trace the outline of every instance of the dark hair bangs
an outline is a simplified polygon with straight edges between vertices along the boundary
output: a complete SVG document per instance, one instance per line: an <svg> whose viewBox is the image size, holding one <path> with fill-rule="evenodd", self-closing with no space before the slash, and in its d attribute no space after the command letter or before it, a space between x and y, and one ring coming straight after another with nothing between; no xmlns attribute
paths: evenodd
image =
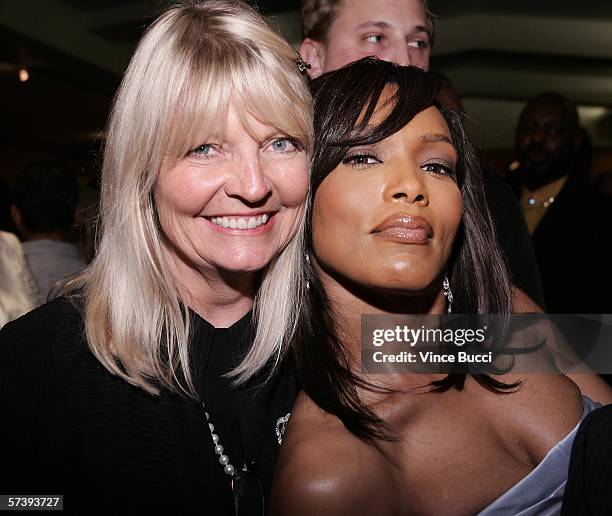
<svg viewBox="0 0 612 516"><path fill-rule="evenodd" d="M313 193L326 176L336 168L351 147L375 144L398 132L420 112L432 106L439 107L446 119L445 111L436 100L443 83L438 77L415 68L414 73L406 74L399 66L372 58L364 58L350 65L350 73L330 72L314 80L311 86L315 102L321 109L315 111L315 154L313 158L317 165L314 169L311 180ZM386 86L394 86L395 92L381 103L383 92ZM383 113L384 118L373 125L373 116ZM341 91L351 91L351 94L342 97L337 94ZM449 122L449 127L455 141L455 135Z"/></svg>

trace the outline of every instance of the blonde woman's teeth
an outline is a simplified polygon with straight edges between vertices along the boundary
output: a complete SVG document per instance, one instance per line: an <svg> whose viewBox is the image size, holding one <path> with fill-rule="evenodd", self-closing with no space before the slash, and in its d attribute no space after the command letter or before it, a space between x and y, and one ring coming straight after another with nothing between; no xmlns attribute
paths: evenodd
<svg viewBox="0 0 612 516"><path fill-rule="evenodd" d="M207 219L215 224L225 228L236 229L253 229L265 224L268 222L269 218L268 214L264 214L256 217L212 217Z"/></svg>

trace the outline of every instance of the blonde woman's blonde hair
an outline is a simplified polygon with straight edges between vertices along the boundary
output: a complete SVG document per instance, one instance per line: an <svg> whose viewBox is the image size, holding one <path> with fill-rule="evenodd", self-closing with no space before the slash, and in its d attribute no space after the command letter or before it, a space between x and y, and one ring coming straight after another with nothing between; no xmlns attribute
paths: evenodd
<svg viewBox="0 0 612 516"><path fill-rule="evenodd" d="M311 100L306 81L297 70L295 50L254 10L240 0L187 1L167 9L147 30L134 54L116 96L107 131L102 177L99 233L96 257L85 272L65 285L60 293L82 297L87 343L96 357L110 372L154 395L162 385L174 391L177 387L197 398L189 362L190 316L182 303L164 254L164 242L157 219L153 192L162 164L169 156L178 159L224 121L230 100L238 112L247 112L301 142L310 154L312 134ZM277 363L284 351L285 335L291 335L300 308L303 277L301 266L305 212L303 208L295 236L265 269L254 307L256 330L253 346L233 374L237 383L246 381L271 361Z"/></svg>

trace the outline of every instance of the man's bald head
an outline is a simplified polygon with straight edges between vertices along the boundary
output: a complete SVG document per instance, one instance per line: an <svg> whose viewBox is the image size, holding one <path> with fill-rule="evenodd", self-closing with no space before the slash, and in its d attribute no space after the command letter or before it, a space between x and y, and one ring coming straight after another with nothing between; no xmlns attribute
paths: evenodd
<svg viewBox="0 0 612 516"><path fill-rule="evenodd" d="M526 184L532 190L550 182L567 174L574 166L576 152L581 141L578 112L575 105L567 98L557 93L543 93L529 100L521 113L515 136L515 146Z"/></svg>

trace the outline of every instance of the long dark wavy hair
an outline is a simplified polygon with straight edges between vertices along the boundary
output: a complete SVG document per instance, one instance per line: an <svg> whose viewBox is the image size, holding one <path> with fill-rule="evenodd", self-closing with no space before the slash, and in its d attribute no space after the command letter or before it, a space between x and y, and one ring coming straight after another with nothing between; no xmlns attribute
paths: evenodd
<svg viewBox="0 0 612 516"><path fill-rule="evenodd" d="M399 131L418 113L432 106L438 107L448 125L458 156L456 173L463 203L463 217L447 267L453 298L453 312L469 314L512 313L511 284L502 254L498 248L491 218L487 207L479 164L463 126L461 114L447 107L439 100L443 83L439 76L411 67L403 67L371 58L364 58L343 68L326 74L313 81L315 141L311 177L311 194L306 240L308 253L312 253L311 209L317 190L324 178L336 168L351 147L377 143ZM299 319L292 347L303 390L322 409L337 416L353 434L367 441L393 438L382 421L359 399L357 388L388 392L359 377L351 368L348 355L338 336L338 321L342 321L342 314L334 313L314 268L307 262L306 271L309 288ZM384 88L390 84L395 92L390 99L386 117L376 125L369 125ZM443 391L452 388L463 389L466 374L452 374L430 384L434 391ZM503 393L517 386L504 384L486 374L473 376L484 388Z"/></svg>

